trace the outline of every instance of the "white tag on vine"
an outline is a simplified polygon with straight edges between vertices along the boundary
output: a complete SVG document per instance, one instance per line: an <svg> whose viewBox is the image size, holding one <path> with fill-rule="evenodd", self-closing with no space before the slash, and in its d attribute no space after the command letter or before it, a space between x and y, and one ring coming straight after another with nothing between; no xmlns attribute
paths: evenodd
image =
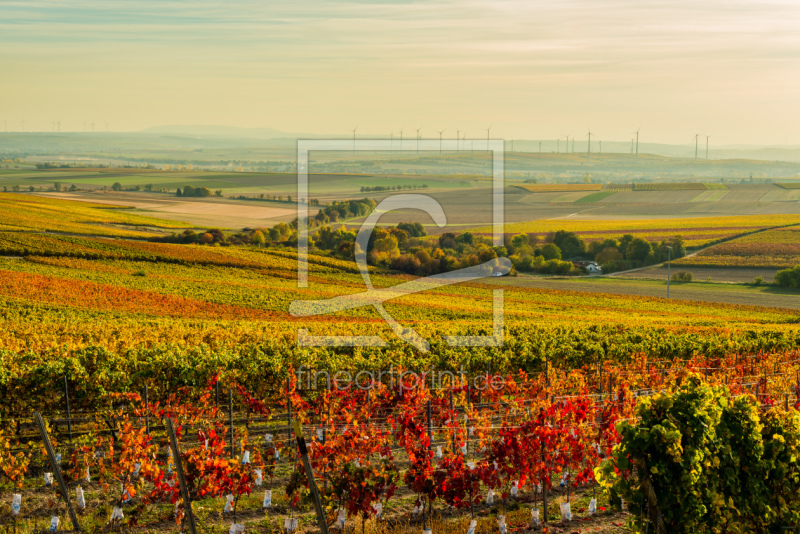
<svg viewBox="0 0 800 534"><path fill-rule="evenodd" d="M121 520L125 517L121 508L117 506L113 507L112 513L110 521L112 522L115 520Z"/></svg>
<svg viewBox="0 0 800 534"><path fill-rule="evenodd" d="M473 437L474 436L474 432L475 428L474 426L470 426L469 429L468 433L469 437Z"/></svg>
<svg viewBox="0 0 800 534"><path fill-rule="evenodd" d="M435 454L435 456L437 459L441 459L443 456L442 448L441 446L437 446Z"/></svg>
<svg viewBox="0 0 800 534"><path fill-rule="evenodd" d="M233 511L233 506L234 497L231 493L226 496L226 503L223 511L224 513L228 513Z"/></svg>
<svg viewBox="0 0 800 534"><path fill-rule="evenodd" d="M542 486L541 482L537 484L537 493L542 493Z"/></svg>
<svg viewBox="0 0 800 534"><path fill-rule="evenodd" d="M254 480L255 485L260 487L262 484L263 480L262 473L262 469L256 469L254 470L255 474L255 482Z"/></svg>
<svg viewBox="0 0 800 534"><path fill-rule="evenodd" d="M58 453L54 456L56 456L56 462L60 464L62 459L62 457L60 453Z"/></svg>
<svg viewBox="0 0 800 534"><path fill-rule="evenodd" d="M134 467L133 476L138 476L139 473L141 468L141 463L139 462L135 462Z"/></svg>
<svg viewBox="0 0 800 534"><path fill-rule="evenodd" d="M462 443L460 447L461 453L462 455L466 455L467 453L467 448L466 443Z"/></svg>
<svg viewBox="0 0 800 534"><path fill-rule="evenodd" d="M510 493L512 497L517 497L518 493L518 482L513 480L511 488Z"/></svg>
<svg viewBox="0 0 800 534"><path fill-rule="evenodd" d="M560 478L560 485L561 487L565 487L566 485L566 474L562 474Z"/></svg>
<svg viewBox="0 0 800 534"><path fill-rule="evenodd" d="M12 516L18 516L20 513L21 505L21 501L22 497L21 494L14 494L12 498L11 510Z"/></svg>
<svg viewBox="0 0 800 534"><path fill-rule="evenodd" d="M342 508L340 508L338 512L337 519L336 528L343 530L345 525L346 519L346 511Z"/></svg>
<svg viewBox="0 0 800 534"><path fill-rule="evenodd" d="M413 515L417 515L421 513L423 509L423 506L420 504L417 505L416 504L412 512Z"/></svg>
<svg viewBox="0 0 800 534"><path fill-rule="evenodd" d="M79 484L76 488L76 500L78 508L82 509L86 507L84 492L81 486Z"/></svg>
<svg viewBox="0 0 800 534"><path fill-rule="evenodd" d="M263 504L262 507L265 508L271 507L272 501L272 491L270 490L266 490L264 496Z"/></svg>
<svg viewBox="0 0 800 534"><path fill-rule="evenodd" d="M487 505L493 505L494 497L495 494L493 489L489 489L487 493L486 501Z"/></svg>
<svg viewBox="0 0 800 534"><path fill-rule="evenodd" d="M499 515L497 521L500 533L501 534L506 534L506 527L505 516L503 515Z"/></svg>
<svg viewBox="0 0 800 534"><path fill-rule="evenodd" d="M265 436L265 441L269 443L271 443L273 440L273 435L269 433L268 432Z"/></svg>
<svg viewBox="0 0 800 534"><path fill-rule="evenodd" d="M323 442L324 440L324 434L323 429L319 428L316 431L317 439L318 441Z"/></svg>
<svg viewBox="0 0 800 534"><path fill-rule="evenodd" d="M570 521L572 520L570 503L561 503L560 505L561 517L562 521Z"/></svg>
<svg viewBox="0 0 800 534"><path fill-rule="evenodd" d="M534 527L539 526L539 510L535 508L531 510L531 526Z"/></svg>
<svg viewBox="0 0 800 534"><path fill-rule="evenodd" d="M280 453L279 449L276 448L275 450L274 457L277 462L280 458Z"/></svg>
<svg viewBox="0 0 800 534"><path fill-rule="evenodd" d="M243 454L242 463L242 464L246 464L250 463L250 452L249 450L245 450Z"/></svg>
<svg viewBox="0 0 800 534"><path fill-rule="evenodd" d="M473 520L470 521L467 534L473 534L475 533L475 529L477 525L477 521L473 519Z"/></svg>
<svg viewBox="0 0 800 534"><path fill-rule="evenodd" d="M592 498L589 503L588 510L589 515L593 515L596 513L597 507L597 502L595 498Z"/></svg>
<svg viewBox="0 0 800 534"><path fill-rule="evenodd" d="M85 472L85 477L84 479L87 483L91 481L90 473L90 469L87 465Z"/></svg>
<svg viewBox="0 0 800 534"><path fill-rule="evenodd" d="M44 473L44 482L46 486L49 486L53 484L53 474L49 472L45 472L47 473Z"/></svg>
<svg viewBox="0 0 800 534"><path fill-rule="evenodd" d="M428 528L423 528L423 534L432 534L432 531L430 527L426 527Z"/></svg>
<svg viewBox="0 0 800 534"><path fill-rule="evenodd" d="M284 522L284 529L289 533L296 531L297 527L297 519L295 518L286 518Z"/></svg>
<svg viewBox="0 0 800 534"><path fill-rule="evenodd" d="M230 528L229 530L229 534L240 534L245 532L245 527L243 524L233 523Z"/></svg>
<svg viewBox="0 0 800 534"><path fill-rule="evenodd" d="M467 462L467 466L470 470L474 470L475 468L475 462L473 461L469 461Z"/></svg>
<svg viewBox="0 0 800 534"><path fill-rule="evenodd" d="M50 525L49 530L51 532L56 532L58 528L59 522L60 521L58 517L59 516L52 516Z"/></svg>
<svg viewBox="0 0 800 534"><path fill-rule="evenodd" d="M379 519L382 518L383 506L382 502L372 503L372 508L374 509L376 517Z"/></svg>

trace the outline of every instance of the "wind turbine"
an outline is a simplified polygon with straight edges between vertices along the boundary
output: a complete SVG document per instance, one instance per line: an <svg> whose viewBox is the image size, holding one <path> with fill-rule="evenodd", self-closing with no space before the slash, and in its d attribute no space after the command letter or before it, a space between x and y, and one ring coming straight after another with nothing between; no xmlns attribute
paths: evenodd
<svg viewBox="0 0 800 534"><path fill-rule="evenodd" d="M442 152L442 135L445 130L444 130L437 132L439 133L440 141L440 155Z"/></svg>
<svg viewBox="0 0 800 534"><path fill-rule="evenodd" d="M591 138L592 134L590 129L588 133L587 152L587 163L591 163Z"/></svg>
<svg viewBox="0 0 800 534"><path fill-rule="evenodd" d="M698 158L698 146L699 134L695 134L694 138L695 142L695 160L699 159Z"/></svg>
<svg viewBox="0 0 800 534"><path fill-rule="evenodd" d="M416 128L416 133L417 153L419 153L419 149L420 133L421 127L417 129Z"/></svg>
<svg viewBox="0 0 800 534"><path fill-rule="evenodd" d="M401 127L399 134L400 132L400 148L402 152L403 140L403 130Z"/></svg>
<svg viewBox="0 0 800 534"><path fill-rule="evenodd" d="M706 135L706 158L704 159L708 160L709 148L709 141L710 135Z"/></svg>
<svg viewBox="0 0 800 534"><path fill-rule="evenodd" d="M487 152L489 149L490 131L492 126L490 124L490 127L486 129L487 133Z"/></svg>
<svg viewBox="0 0 800 534"><path fill-rule="evenodd" d="M560 138L558 138L557 141L557 151L555 152L560 153Z"/></svg>
<svg viewBox="0 0 800 534"><path fill-rule="evenodd" d="M357 126L352 130L353 138L353 154L355 154L356 136L356 131L358 126Z"/></svg>
<svg viewBox="0 0 800 534"><path fill-rule="evenodd" d="M636 159L638 159L639 149L639 138L640 126L635 133L636 135Z"/></svg>
<svg viewBox="0 0 800 534"><path fill-rule="evenodd" d="M542 143L543 142L539 141L539 154L541 154L542 150Z"/></svg>
<svg viewBox="0 0 800 534"><path fill-rule="evenodd" d="M602 154L602 140L600 140L599 143L599 154Z"/></svg>

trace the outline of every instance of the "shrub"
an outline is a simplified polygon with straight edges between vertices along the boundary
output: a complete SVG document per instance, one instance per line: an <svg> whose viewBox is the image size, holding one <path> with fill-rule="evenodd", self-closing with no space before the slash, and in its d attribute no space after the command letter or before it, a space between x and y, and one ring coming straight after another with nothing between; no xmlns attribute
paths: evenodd
<svg viewBox="0 0 800 534"><path fill-rule="evenodd" d="M690 282L694 279L692 273L684 271L680 271L672 275L671 280L674 282Z"/></svg>
<svg viewBox="0 0 800 534"><path fill-rule="evenodd" d="M612 501L618 504L620 497L627 501L632 514L633 531L641 533L660 523L667 533L758 532L780 532L781 528L795 523L800 513L800 467L795 460L800 454L800 415L795 409L785 412L773 408L760 414L757 401L750 395L731 399L726 388L704 384L697 375L691 376L672 394L660 394L642 401L637 408L638 423L622 422L617 426L622 440L611 456L596 471L597 480L610 490Z"/></svg>
<svg viewBox="0 0 800 534"><path fill-rule="evenodd" d="M800 287L800 265L793 268L778 271L775 276L775 284L780 287L792 288L796 288Z"/></svg>
<svg viewBox="0 0 800 534"><path fill-rule="evenodd" d="M759 276L754 279L754 285L762 285L764 282L764 278L761 276Z"/></svg>

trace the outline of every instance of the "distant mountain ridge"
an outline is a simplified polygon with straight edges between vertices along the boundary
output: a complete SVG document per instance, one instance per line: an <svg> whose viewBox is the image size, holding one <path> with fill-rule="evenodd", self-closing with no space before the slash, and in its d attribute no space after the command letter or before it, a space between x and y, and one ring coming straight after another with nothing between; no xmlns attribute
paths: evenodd
<svg viewBox="0 0 800 534"><path fill-rule="evenodd" d="M264 139L287 138L310 137L318 137L318 135L298 133L289 133L271 128L246 128L226 126L210 125L165 125L147 128L137 133L156 135L166 135L192 137L235 138Z"/></svg>

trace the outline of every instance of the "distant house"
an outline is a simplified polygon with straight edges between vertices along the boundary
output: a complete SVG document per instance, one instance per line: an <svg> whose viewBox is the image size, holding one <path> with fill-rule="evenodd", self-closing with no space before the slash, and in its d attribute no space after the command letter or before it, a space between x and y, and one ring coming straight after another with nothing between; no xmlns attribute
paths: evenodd
<svg viewBox="0 0 800 534"><path fill-rule="evenodd" d="M573 261L572 263L577 267L584 269L588 274L602 274L602 269L598 263L594 261Z"/></svg>

